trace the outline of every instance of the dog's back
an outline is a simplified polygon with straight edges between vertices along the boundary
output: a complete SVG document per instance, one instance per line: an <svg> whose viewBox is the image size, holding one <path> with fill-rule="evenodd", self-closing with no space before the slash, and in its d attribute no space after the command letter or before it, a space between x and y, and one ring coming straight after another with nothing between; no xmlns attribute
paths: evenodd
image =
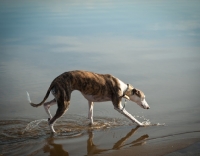
<svg viewBox="0 0 200 156"><path fill-rule="evenodd" d="M82 93L86 95L109 95L118 94L120 89L118 80L116 78L109 74L99 74L91 72L78 70L74 70L76 71L72 71L66 72L60 75L56 78L53 81L51 85L54 86L55 86L55 92L57 87L64 89L71 90L71 92L74 90L78 90Z"/></svg>

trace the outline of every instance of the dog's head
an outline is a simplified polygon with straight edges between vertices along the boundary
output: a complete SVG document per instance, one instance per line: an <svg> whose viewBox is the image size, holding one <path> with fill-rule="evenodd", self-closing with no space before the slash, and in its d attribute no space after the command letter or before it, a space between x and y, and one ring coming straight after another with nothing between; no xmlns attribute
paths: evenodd
<svg viewBox="0 0 200 156"><path fill-rule="evenodd" d="M124 97L136 103L141 107L145 109L150 109L149 105L148 104L145 99L145 96L143 92L137 89L132 87L131 85L127 91L129 93Z"/></svg>

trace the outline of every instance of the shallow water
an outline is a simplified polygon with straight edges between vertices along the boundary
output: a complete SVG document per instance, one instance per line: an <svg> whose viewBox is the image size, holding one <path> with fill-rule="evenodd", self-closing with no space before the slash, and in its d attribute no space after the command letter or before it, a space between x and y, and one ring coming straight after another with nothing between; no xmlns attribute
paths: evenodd
<svg viewBox="0 0 200 156"><path fill-rule="evenodd" d="M81 154L85 149L82 149L82 144L78 144L84 140L87 145L87 154L99 154L103 152L122 148L122 147L127 145L122 144L133 135L139 127L131 128L131 121L124 119L117 119L104 117L96 117L94 121L94 125L90 126L88 119L82 116L74 115L66 115L67 119L59 120L55 125L57 134L51 134L48 127L47 119L42 119L31 121L27 119L21 120L1 120L0 125L1 129L0 134L0 143L1 149L3 154L8 155L18 155L22 154L21 152L28 154L26 155L32 154L37 155L52 151L45 146L53 146L57 152L61 152L68 153L68 151L61 148L56 149L56 146L61 147L69 141L73 144L76 144L76 149L79 149ZM113 138L116 134L117 136L118 131L113 133L113 129L124 128L130 127L131 131L126 134L126 136L120 139L116 142L110 145L113 145L113 147L109 149L105 148L100 150L93 143L94 133L98 133L97 137L101 132L108 133L110 130L113 134ZM132 145L142 145L149 136L146 134L140 137L133 142ZM36 149L34 144L42 146L42 148ZM54 141L59 141L61 144L54 144ZM27 149L27 144L34 148ZM159 126L162 124L154 124L153 126ZM89 137L86 142L85 137ZM143 119L146 121L148 119ZM150 124L148 120L149 127ZM71 152L71 149L68 150Z"/></svg>
<svg viewBox="0 0 200 156"><path fill-rule="evenodd" d="M27 2L23 0L17 1L0 1L0 131L0 155L85 155L100 154L137 146L145 147L145 143L159 142L163 139L172 141L175 135L180 138L200 138L199 132L200 128L200 104L199 100L200 86L199 80L200 76L200 18L199 1L150 1L83 1L62 1L57 2L51 1L31 1ZM43 108L44 107L34 108L29 105L26 96L26 91L30 92L31 100L35 103L39 103L43 98L52 80L62 72L79 69L103 73L109 73L145 92L147 102L152 109L146 111L130 101L126 104L126 110L148 126L139 128L113 109L111 102L95 103L94 108L94 117L95 125L91 127L87 118L88 108L87 102L77 90L72 93L71 103L68 111L55 125L56 135L52 136L46 121L48 117ZM55 113L57 106L51 106L51 114Z"/></svg>

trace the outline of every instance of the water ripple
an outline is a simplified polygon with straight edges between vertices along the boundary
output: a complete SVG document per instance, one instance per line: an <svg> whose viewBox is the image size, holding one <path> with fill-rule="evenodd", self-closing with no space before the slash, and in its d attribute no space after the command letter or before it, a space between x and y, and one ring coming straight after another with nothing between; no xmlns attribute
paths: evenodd
<svg viewBox="0 0 200 156"><path fill-rule="evenodd" d="M86 117L78 115L71 115L69 114L62 118L55 123L54 127L57 133L61 135L64 135L70 137L81 135L84 131L91 130L100 130L112 128L122 126L129 126L133 124L132 122L125 118L119 118L99 117L95 117L94 120L94 124L92 125L88 124L91 122ZM46 136L46 135L51 133L51 132L48 125L47 119L40 119L38 120L32 120L34 121L26 120L1 120L0 122L0 126L2 127L0 131L0 144L17 142L20 141L20 142L29 139L33 138L37 138L41 136ZM154 124L149 121L149 119L145 119L142 115L142 117L137 116L137 118L139 118L144 119L142 123L146 126L163 126L166 124L159 124L161 123Z"/></svg>

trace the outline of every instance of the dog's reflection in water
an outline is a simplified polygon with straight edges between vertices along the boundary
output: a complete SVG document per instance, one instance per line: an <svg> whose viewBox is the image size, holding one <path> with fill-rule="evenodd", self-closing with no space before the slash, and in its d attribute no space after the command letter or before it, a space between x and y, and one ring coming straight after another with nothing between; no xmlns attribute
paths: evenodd
<svg viewBox="0 0 200 156"><path fill-rule="evenodd" d="M136 131L139 127L135 127L137 128L132 129L126 136L122 138L114 144L112 148L108 149L102 149L97 147L93 142L93 133L90 131L89 133L88 131L89 137L87 141L87 153L88 155L93 154L99 154L106 151L112 150L116 150L120 149L125 146L136 146L141 145L145 143L145 138L146 140L149 136L147 134L142 136L130 143L126 144L125 145L126 140L128 140Z"/></svg>
<svg viewBox="0 0 200 156"><path fill-rule="evenodd" d="M87 148L87 155L91 155L98 154L108 151L113 150L118 150L126 146L127 147L135 146L139 146L144 144L146 139L149 137L147 134L142 136L135 140L130 143L126 143L127 140L136 132L139 127L135 127L137 128L132 129L127 135L119 140L115 143L114 144L112 148L108 149L99 148L99 147L94 144L93 139L94 136L92 131L88 131ZM50 154L50 156L69 156L69 153L65 150L63 148L61 144L58 144L54 143L54 138L52 137L47 139L47 144L43 147L43 151ZM84 153L83 154L84 156Z"/></svg>
<svg viewBox="0 0 200 156"><path fill-rule="evenodd" d="M69 153L65 150L63 148L61 144L58 144L54 143L54 139L55 138L51 137L47 139L47 143L43 148L44 153L49 153L50 156L69 156Z"/></svg>

